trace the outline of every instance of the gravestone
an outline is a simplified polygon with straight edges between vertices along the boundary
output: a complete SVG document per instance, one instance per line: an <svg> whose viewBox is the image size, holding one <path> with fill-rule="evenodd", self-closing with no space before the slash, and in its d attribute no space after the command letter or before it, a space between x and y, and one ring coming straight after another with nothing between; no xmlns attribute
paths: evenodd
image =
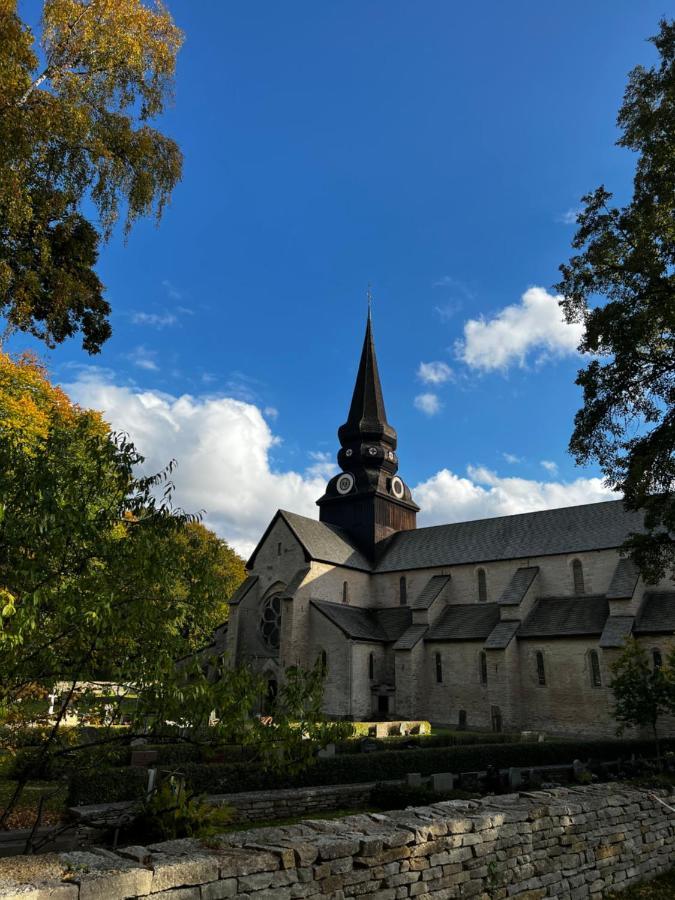
<svg viewBox="0 0 675 900"><path fill-rule="evenodd" d="M421 773L406 773L406 783L408 787L413 787L417 788L422 786L422 778Z"/></svg>
<svg viewBox="0 0 675 900"><path fill-rule="evenodd" d="M430 786L433 791L440 793L451 791L454 789L455 779L456 778L455 773L447 772L445 773L436 773L431 775Z"/></svg>

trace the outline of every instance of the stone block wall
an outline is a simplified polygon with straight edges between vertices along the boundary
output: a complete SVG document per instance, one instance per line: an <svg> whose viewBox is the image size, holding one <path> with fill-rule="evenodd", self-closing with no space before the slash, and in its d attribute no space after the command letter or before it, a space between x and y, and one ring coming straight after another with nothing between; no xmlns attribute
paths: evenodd
<svg viewBox="0 0 675 900"><path fill-rule="evenodd" d="M375 782L277 790L254 791L229 794L209 795L209 802L231 807L233 811L233 821L239 823L276 819L286 819L301 816L310 816L319 811L352 809L367 804ZM393 781L383 783L395 785L402 782Z"/></svg>
<svg viewBox="0 0 675 900"><path fill-rule="evenodd" d="M384 814L364 814L337 820L309 820L299 825L236 832L205 841L191 839L120 850L53 854L32 859L28 865L0 859L0 899L5 900L118 900L145 897L166 900L217 900L234 897L250 900L289 900L308 897L348 898L370 897L388 900L411 897L452 898L478 897L482 900L564 898L596 898L670 869L675 862L675 815L646 792L626 786L604 785L492 797L476 801L454 801Z"/></svg>

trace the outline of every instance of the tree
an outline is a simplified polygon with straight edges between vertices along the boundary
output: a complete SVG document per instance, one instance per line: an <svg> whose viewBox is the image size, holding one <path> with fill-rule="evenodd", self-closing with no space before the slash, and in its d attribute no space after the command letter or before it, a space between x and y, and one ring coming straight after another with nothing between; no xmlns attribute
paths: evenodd
<svg viewBox="0 0 675 900"><path fill-rule="evenodd" d="M163 554L171 556L179 568L181 582L180 587L190 608L201 610L194 623L187 621L183 634L191 649L197 649L208 642L215 628L227 621L229 610L228 601L245 577L245 564L239 555L222 539L200 522L187 522L185 527L170 535Z"/></svg>
<svg viewBox="0 0 675 900"><path fill-rule="evenodd" d="M617 144L637 153L632 199L623 208L611 205L612 195L603 185L584 197L573 247L581 252L561 267L562 279L557 287L563 295L562 307L568 322L583 322L586 330L579 349L592 357L576 380L583 389L583 406L576 415L570 450L580 464L598 461L610 486L623 493L627 509L644 510L647 534L632 536L627 546L648 581L656 581L675 566L675 548L668 534L675 530L675 21L661 20L659 33L651 40L659 52L659 64L649 69L639 66L631 71L617 123L622 133Z"/></svg>
<svg viewBox="0 0 675 900"><path fill-rule="evenodd" d="M40 739L32 751L19 757L15 794L0 816L0 830L29 780L47 770L57 760L73 760L70 766L81 767L101 748L129 742L136 734L176 736L176 728L165 723L179 723L183 740L226 741L256 747L256 761L263 767L307 765L318 742L330 740L331 729L318 721L322 682L315 673L289 672L272 729L253 715L264 686L261 677L245 668L230 671L222 659L206 659L189 651L222 618L223 594L241 576L241 560L191 516L173 508L170 469L153 477L138 477L134 471L143 458L126 438L111 432L99 413L78 408L48 380L46 372L28 355L15 360L0 351L0 723L0 739L16 752L17 730L29 723ZM61 727L67 715L77 713L83 723L99 726L95 739L73 740ZM63 684L55 715L36 711L31 701L44 697L57 681ZM82 685L99 678L113 678L122 689L116 699ZM128 729L116 730L124 712L131 721ZM209 728L212 711L217 711L217 723Z"/></svg>
<svg viewBox="0 0 675 900"><path fill-rule="evenodd" d="M672 659L668 661L667 665L650 667L648 653L632 636L627 640L622 652L612 666L613 679L610 685L614 695L614 716L619 724L618 733L622 734L626 727L650 728L654 738L657 758L660 763L659 721L662 715L672 712L675 708L675 676Z"/></svg>
<svg viewBox="0 0 675 900"><path fill-rule="evenodd" d="M0 0L0 309L12 327L34 334L52 346L81 331L85 350L97 353L112 331L108 320L110 309L95 269L100 243L108 239L123 206L125 234L138 217L153 213L159 218L181 174L182 157L177 144L149 125L170 99L176 58L183 36L158 0L149 8L140 0L44 0L40 53L35 49L32 32L17 15L16 0Z"/></svg>

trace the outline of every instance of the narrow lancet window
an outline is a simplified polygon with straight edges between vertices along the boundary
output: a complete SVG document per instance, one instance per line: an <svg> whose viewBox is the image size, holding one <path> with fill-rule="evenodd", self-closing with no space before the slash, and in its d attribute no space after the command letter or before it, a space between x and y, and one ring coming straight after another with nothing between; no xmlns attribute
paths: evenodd
<svg viewBox="0 0 675 900"><path fill-rule="evenodd" d="M481 568L477 570L477 576L478 598L479 602L487 602L487 588L486 573L484 569Z"/></svg>
<svg viewBox="0 0 675 900"><path fill-rule="evenodd" d="M435 661L436 683L442 683L443 679L442 666L442 660L441 655L438 651L435 655Z"/></svg>
<svg viewBox="0 0 675 900"><path fill-rule="evenodd" d="M479 657L479 663L480 681L482 685L487 685L488 678L487 656L485 651L481 651Z"/></svg>
<svg viewBox="0 0 675 900"><path fill-rule="evenodd" d="M572 561L572 569L574 593L578 595L585 593L584 576L582 563L578 558Z"/></svg>
<svg viewBox="0 0 675 900"><path fill-rule="evenodd" d="M542 686L546 684L546 674L545 670L544 657L542 652L538 651L536 654L536 660L538 683Z"/></svg>
<svg viewBox="0 0 675 900"><path fill-rule="evenodd" d="M407 580L405 576L401 576L399 583L399 601L401 606L407 605Z"/></svg>
<svg viewBox="0 0 675 900"><path fill-rule="evenodd" d="M594 688L598 688L602 686L602 681L599 657L597 651L591 649L589 656L590 660L591 678L591 683Z"/></svg>

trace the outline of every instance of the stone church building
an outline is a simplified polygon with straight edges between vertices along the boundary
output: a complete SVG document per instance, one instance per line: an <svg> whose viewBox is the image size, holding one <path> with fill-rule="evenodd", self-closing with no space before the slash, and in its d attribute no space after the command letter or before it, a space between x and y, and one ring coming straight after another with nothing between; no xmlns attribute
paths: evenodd
<svg viewBox="0 0 675 900"><path fill-rule="evenodd" d="M281 510L276 513L247 564L248 577L231 599L229 622L215 632L215 647L234 663L247 662L264 674L272 697L286 667L296 664L309 668L320 658L326 670L325 709L330 716L359 720L378 718L423 719L468 729L543 730L555 734L613 735L609 666L629 634L647 646L653 665L658 666L670 648L675 627L675 593L671 582L648 586L618 549L630 533L643 529L641 517L613 501L417 529L417 506L406 483L398 475L397 436L386 415L369 317L348 419L339 429L338 474L329 481L319 503L319 521Z"/></svg>

